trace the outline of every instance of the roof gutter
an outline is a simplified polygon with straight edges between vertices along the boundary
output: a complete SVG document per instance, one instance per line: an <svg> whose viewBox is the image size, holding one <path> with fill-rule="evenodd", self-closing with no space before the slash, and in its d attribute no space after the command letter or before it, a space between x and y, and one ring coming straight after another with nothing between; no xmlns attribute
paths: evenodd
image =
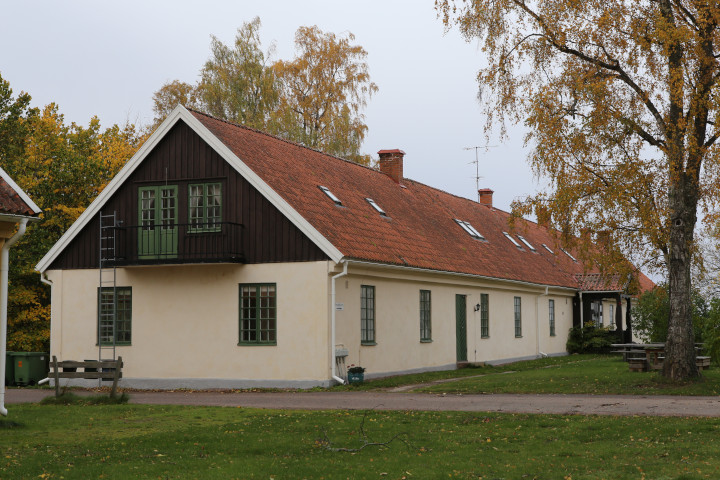
<svg viewBox="0 0 720 480"><path fill-rule="evenodd" d="M457 272L430 269L418 267L396 265L383 263L358 260L345 260L344 262L361 265L365 265L423 273L440 274L484 280L498 281L518 285L520 285L544 289L551 288L549 287L565 290L572 292L578 292L577 288L553 285L542 284L509 279Z"/></svg>
<svg viewBox="0 0 720 480"><path fill-rule="evenodd" d="M18 241L25 233L29 218L25 217L20 219L18 230L13 236L4 243L0 253L0 415L7 416L8 412L5 406L5 380L6 360L7 344L6 346L7 332L7 315L8 293L9 252L10 247Z"/></svg>
<svg viewBox="0 0 720 480"><path fill-rule="evenodd" d="M336 338L336 309L335 305L336 301L336 279L343 276L347 275L348 265L348 261L342 261L343 265L343 271L331 277L331 346L331 378L343 385L345 381L337 375L336 366L336 344L335 346Z"/></svg>

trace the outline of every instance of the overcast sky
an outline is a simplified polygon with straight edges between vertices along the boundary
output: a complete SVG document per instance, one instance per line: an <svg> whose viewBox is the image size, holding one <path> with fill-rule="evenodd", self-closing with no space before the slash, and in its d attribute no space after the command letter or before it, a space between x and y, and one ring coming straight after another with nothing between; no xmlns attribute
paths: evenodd
<svg viewBox="0 0 720 480"><path fill-rule="evenodd" d="M211 34L228 44L233 42L237 28L258 15L262 20L261 38L265 47L276 44L276 58L291 59L294 54L294 34L299 26L316 25L325 32L352 32L366 51L371 78L379 87L379 92L371 99L365 113L369 130L362 151L374 155L381 149L399 148L405 151L405 176L460 196L476 199L474 153L466 147L495 145L479 152L480 187L495 189L494 204L507 211L513 199L536 192L537 186L527 164L521 129L512 129L506 142L500 143L495 135L488 143L483 133L484 117L476 97L478 88L475 77L484 60L476 42L467 44L455 29L447 34L434 9L434 0L367 0L363 2L339 0L171 1L21 0L5 3L0 21L0 72L16 93L24 90L32 95L34 107L56 102L67 121L85 125L96 114L104 127L127 121L145 124L152 122L152 94L166 82L175 79L194 84L203 63L208 59Z"/></svg>

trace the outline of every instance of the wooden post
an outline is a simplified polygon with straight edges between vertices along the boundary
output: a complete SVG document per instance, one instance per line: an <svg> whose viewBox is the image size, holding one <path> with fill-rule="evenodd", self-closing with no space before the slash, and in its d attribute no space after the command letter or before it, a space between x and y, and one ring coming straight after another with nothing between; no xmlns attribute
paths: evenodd
<svg viewBox="0 0 720 480"><path fill-rule="evenodd" d="M53 362L54 377L55 385L55 393L56 397L59 397L59 381L58 368L58 364L57 359L55 355L54 354L52 358Z"/></svg>

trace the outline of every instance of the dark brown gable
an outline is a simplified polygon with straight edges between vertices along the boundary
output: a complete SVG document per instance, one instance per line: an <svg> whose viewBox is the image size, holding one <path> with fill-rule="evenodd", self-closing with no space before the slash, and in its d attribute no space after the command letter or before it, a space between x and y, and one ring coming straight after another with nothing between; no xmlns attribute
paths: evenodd
<svg viewBox="0 0 720 480"><path fill-rule="evenodd" d="M184 262L221 261L224 252L232 250L233 261L243 263L287 262L324 260L328 258L323 252L193 131L181 120L165 136L125 182L102 207L102 214L116 213L121 225L118 236L118 249L125 251L124 264L143 263L142 257L137 263L140 230L139 191L172 187L176 192L176 218L179 249ZM190 233L189 220L190 185L220 184L222 193L222 230ZM99 221L96 215L78 234L48 269L69 269L98 268L99 256ZM154 263L184 263L171 259L162 259ZM187 251L192 251L193 258L183 257Z"/></svg>

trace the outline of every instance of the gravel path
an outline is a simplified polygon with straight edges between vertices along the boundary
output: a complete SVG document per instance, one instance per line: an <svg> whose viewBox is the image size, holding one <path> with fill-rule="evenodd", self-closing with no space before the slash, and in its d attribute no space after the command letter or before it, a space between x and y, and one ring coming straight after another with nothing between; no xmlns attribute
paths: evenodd
<svg viewBox="0 0 720 480"><path fill-rule="evenodd" d="M136 391L130 393L130 403L141 404L159 404L247 407L278 409L302 409L315 410L348 409L455 411L598 415L685 416L720 417L720 397L659 396L605 395L549 395L487 394L475 395L425 394L392 392L250 392L204 391L200 392L180 391ZM11 388L6 390L6 404L36 402L54 392L49 390ZM80 395L92 392L79 391Z"/></svg>

